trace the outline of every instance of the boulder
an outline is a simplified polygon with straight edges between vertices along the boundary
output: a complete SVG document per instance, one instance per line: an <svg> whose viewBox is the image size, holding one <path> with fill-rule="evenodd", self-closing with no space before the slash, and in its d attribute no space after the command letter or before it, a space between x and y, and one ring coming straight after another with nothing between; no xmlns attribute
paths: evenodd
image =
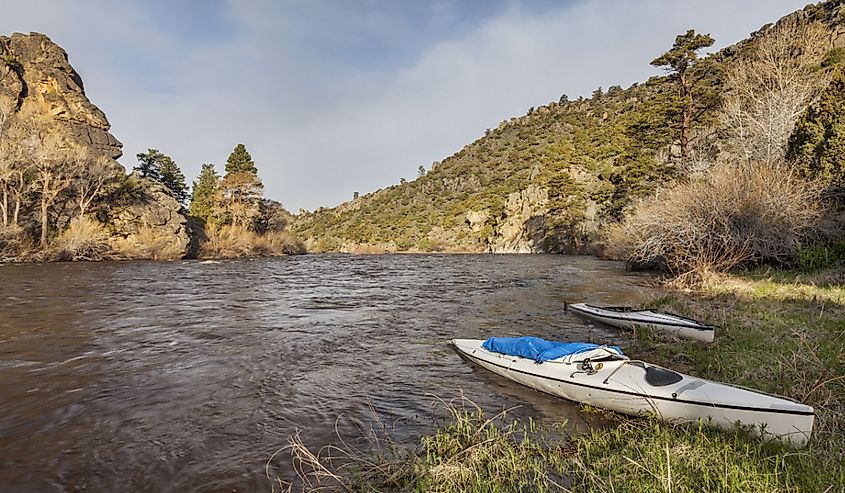
<svg viewBox="0 0 845 493"><path fill-rule="evenodd" d="M137 173L133 173L127 178L128 186L132 191L132 198L115 204L107 210L105 220L112 234L111 242L116 251L128 258L141 258L159 260L179 259L188 256L191 245L191 238L188 220L181 207L168 188L159 182L140 177Z"/></svg>

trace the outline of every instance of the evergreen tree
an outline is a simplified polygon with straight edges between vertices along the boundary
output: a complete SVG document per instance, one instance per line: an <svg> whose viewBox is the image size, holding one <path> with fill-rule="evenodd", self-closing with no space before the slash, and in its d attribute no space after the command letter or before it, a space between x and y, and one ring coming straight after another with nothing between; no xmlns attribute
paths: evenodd
<svg viewBox="0 0 845 493"><path fill-rule="evenodd" d="M718 98L713 90L708 90L707 85L702 83L711 73L713 63L704 63L706 59L699 59L698 51L714 45L714 39L708 34L696 34L694 30L689 30L684 34L677 36L673 48L652 61L651 65L662 68L669 73L668 78L676 84L679 111L676 117L671 109L666 113L673 120L673 125L679 132L679 137L682 166L686 165L690 152L691 136L690 131L704 113L716 107Z"/></svg>
<svg viewBox="0 0 845 493"><path fill-rule="evenodd" d="M257 176L258 171L253 161L251 156L243 144L238 144L229 156L225 167L226 175L233 173L240 172L248 173Z"/></svg>
<svg viewBox="0 0 845 493"><path fill-rule="evenodd" d="M790 139L788 157L792 159L806 176L818 178L845 186L845 70L838 68L828 87L823 93L818 103L810 107L799 120Z"/></svg>
<svg viewBox="0 0 845 493"><path fill-rule="evenodd" d="M136 156L139 162L139 166L132 168L140 172L141 176L147 177L160 182L166 186L180 203L184 205L188 198L188 191L184 175L172 158L155 149L150 148L147 153L140 153Z"/></svg>
<svg viewBox="0 0 845 493"><path fill-rule="evenodd" d="M173 194L180 204L184 206L187 202L189 195L188 188L186 184L186 179L176 163L169 157L162 162L160 170L160 180Z"/></svg>
<svg viewBox="0 0 845 493"><path fill-rule="evenodd" d="M211 216L214 208L217 190L220 177L215 170L213 164L203 164L202 169L197 181L194 181L192 187L193 191L191 200L190 213L194 217L206 223Z"/></svg>
<svg viewBox="0 0 845 493"><path fill-rule="evenodd" d="M161 162L166 156L158 150L150 148L146 153L139 153L135 156L140 164L132 169L138 171L142 177L147 177L154 180L160 180L160 172Z"/></svg>
<svg viewBox="0 0 845 493"><path fill-rule="evenodd" d="M219 200L215 214L224 221L239 226L251 227L256 217L260 216L260 207L263 194L263 185L257 175L257 168L250 155L243 144L238 144L234 149L227 160L225 168L226 173L219 185Z"/></svg>

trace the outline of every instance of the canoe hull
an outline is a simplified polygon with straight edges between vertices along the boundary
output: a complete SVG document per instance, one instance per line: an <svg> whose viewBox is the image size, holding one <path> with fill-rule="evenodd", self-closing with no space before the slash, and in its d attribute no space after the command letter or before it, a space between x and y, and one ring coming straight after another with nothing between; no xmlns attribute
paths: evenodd
<svg viewBox="0 0 845 493"><path fill-rule="evenodd" d="M492 372L534 389L565 399L630 415L654 414L663 420L671 422L695 422L702 419L705 424L728 430L734 429L737 422L754 428L756 433L802 445L809 439L814 421L813 409L802 404L770 395L683 375L680 382L655 388L644 381L645 370L621 359L593 364L594 373L585 372L576 362L568 364L549 362L538 364L528 359L489 352L482 348L480 340L452 340L452 344L460 355Z"/></svg>
<svg viewBox="0 0 845 493"><path fill-rule="evenodd" d="M568 305L567 309L580 316L606 325L624 329L633 329L637 327L642 327L681 338L697 340L705 342L713 342L715 335L715 330L713 326L697 323L667 314L661 314L649 311L616 312L581 303Z"/></svg>

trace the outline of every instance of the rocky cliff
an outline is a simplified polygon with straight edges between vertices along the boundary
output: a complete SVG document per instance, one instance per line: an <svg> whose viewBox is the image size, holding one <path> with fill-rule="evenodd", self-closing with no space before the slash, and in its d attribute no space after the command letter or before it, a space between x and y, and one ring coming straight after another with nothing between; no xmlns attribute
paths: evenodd
<svg viewBox="0 0 845 493"><path fill-rule="evenodd" d="M44 35L35 33L27 34L14 33L11 37L0 36L0 55L5 63L0 63L0 117L7 126L19 115L36 114L47 115L55 121L56 126L61 126L67 140L114 159L122 156L122 144L109 133L110 124L103 113L87 99L81 78L69 63L66 52Z"/></svg>
<svg viewBox="0 0 845 493"><path fill-rule="evenodd" d="M190 241L186 219L179 204L163 186L137 176L127 177L124 168L115 160L122 155L122 144L109 132L110 125L104 113L87 99L81 77L69 63L67 53L43 34L34 33L26 34L15 33L9 37L0 36L0 134L5 141L3 159L10 161L17 157L12 165L21 166L17 161L26 162L25 129L32 128L37 120L41 132L57 136L63 152L74 152L93 167L98 161L110 185L101 187L102 194L91 205L91 217L98 219L108 233L108 241L117 256L133 258L180 258L186 255ZM77 213L75 202L79 198L71 185L50 208L51 235L60 235ZM36 219L38 212L34 204L23 203L19 222L24 231L40 229ZM140 247L140 243L160 245L156 252ZM6 188L15 185L32 188L21 179L21 184L5 183ZM78 179L83 173L76 172L70 179Z"/></svg>

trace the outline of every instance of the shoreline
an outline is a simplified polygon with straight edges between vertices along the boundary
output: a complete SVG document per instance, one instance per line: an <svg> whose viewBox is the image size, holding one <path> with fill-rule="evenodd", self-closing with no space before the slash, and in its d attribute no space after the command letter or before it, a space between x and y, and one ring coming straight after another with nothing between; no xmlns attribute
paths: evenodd
<svg viewBox="0 0 845 493"><path fill-rule="evenodd" d="M419 445L362 453L353 450L342 468L328 470L338 473L336 482L354 490L377 490L389 487L399 490L476 491L638 491L693 491L837 491L845 482L845 465L840 458L845 442L845 344L845 288L842 284L818 285L813 280L841 276L845 271L841 266L812 276L780 271L755 271L743 274L714 276L698 291L674 289L644 305L648 308L670 311L718 324L716 342L709 344L665 338L640 330L625 351L628 355L695 376L748 387L802 401L816 408L816 423L808 447L798 450L787 444L763 441L738 428L736 432L719 431L703 426L670 424L647 418L629 417L582 405L582 412L600 416L610 424L578 435L560 433L560 426L539 427L532 419L521 422L502 415L490 417L464 403L446 409L448 418L431 434L419 437ZM289 478L278 484L298 484L299 478ZM318 457L314 467L332 466ZM391 475L379 474L380 466L392 471ZM303 457L294 453L292 461Z"/></svg>

